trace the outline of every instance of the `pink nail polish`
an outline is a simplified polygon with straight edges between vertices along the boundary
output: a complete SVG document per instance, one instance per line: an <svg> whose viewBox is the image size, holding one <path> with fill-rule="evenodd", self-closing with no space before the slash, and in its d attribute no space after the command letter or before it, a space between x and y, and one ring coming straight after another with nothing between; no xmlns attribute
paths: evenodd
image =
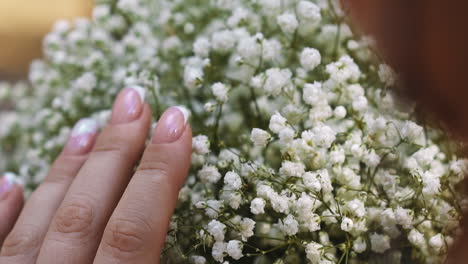
<svg viewBox="0 0 468 264"><path fill-rule="evenodd" d="M157 144L164 143L170 143L178 140L184 131L188 120L189 114L188 110L182 107L172 107L165 111L158 122L155 130L153 135L152 142Z"/></svg>
<svg viewBox="0 0 468 264"><path fill-rule="evenodd" d="M95 120L86 118L81 120L77 122L73 129L70 137L65 147L64 152L68 154L79 155L85 154L90 151L94 143L97 133L98 128Z"/></svg>
<svg viewBox="0 0 468 264"><path fill-rule="evenodd" d="M115 101L112 112L111 121L109 121L113 124L118 124L127 123L136 120L140 115L143 109L143 105L144 101L145 91L142 87L136 86L131 87L127 88L120 92Z"/></svg>
<svg viewBox="0 0 468 264"><path fill-rule="evenodd" d="M8 194L14 186L15 184L15 180L13 175L8 173L4 175L2 179L0 179L0 200L3 200Z"/></svg>

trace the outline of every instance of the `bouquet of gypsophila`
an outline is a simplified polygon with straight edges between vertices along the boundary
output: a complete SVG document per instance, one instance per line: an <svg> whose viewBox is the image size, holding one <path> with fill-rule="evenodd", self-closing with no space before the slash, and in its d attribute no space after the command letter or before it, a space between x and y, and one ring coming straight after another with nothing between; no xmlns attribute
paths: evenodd
<svg viewBox="0 0 468 264"><path fill-rule="evenodd" d="M440 131L415 123L413 107L401 105L390 90L398 83L394 72L379 60L373 51L371 39L353 34L337 2L322 0L184 0L121 0L97 3L92 20L78 19L71 23L60 20L44 41L44 59L32 63L29 78L33 89L19 83L13 90L3 83L0 93L3 110L0 116L0 170L14 172L30 193L43 179L50 164L61 149L74 123L84 117L93 118L103 127L109 116L112 101L119 90L129 85L140 85L148 91L155 121L166 107L183 104L190 110L194 132L192 166L186 185L181 190L162 258L167 263L384 263L441 263L456 236L466 199L458 187L466 170L466 162L455 155L454 146Z"/></svg>

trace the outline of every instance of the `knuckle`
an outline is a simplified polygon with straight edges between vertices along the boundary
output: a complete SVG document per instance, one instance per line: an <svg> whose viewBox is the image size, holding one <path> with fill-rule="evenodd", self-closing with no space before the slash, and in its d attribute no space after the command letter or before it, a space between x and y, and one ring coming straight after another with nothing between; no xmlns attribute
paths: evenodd
<svg viewBox="0 0 468 264"><path fill-rule="evenodd" d="M63 234L75 234L79 237L85 237L91 234L93 222L95 216L94 209L91 203L85 199L74 199L68 202L58 210L54 222L54 231Z"/></svg>
<svg viewBox="0 0 468 264"><path fill-rule="evenodd" d="M171 173L173 168L170 166L169 162L163 159L159 160L143 160L138 167L136 174L138 178L139 177L145 178L147 182L153 186L160 186L166 188L170 188L176 190L182 186L183 182L176 177L172 177Z"/></svg>
<svg viewBox="0 0 468 264"><path fill-rule="evenodd" d="M64 156L58 158L52 166L47 176L44 180L45 183L55 183L60 184L69 182L75 174L79 166L74 164L81 164L81 160L79 160L74 157L62 157Z"/></svg>
<svg viewBox="0 0 468 264"><path fill-rule="evenodd" d="M164 176L168 174L170 169L170 166L168 161L164 160L143 160L140 164L138 168L138 172L141 173L153 175L158 176Z"/></svg>
<svg viewBox="0 0 468 264"><path fill-rule="evenodd" d="M41 240L39 236L40 233L35 228L31 226L25 227L23 225L22 229L17 231L13 230L7 237L2 246L0 255L2 256L9 257L14 256L25 255L31 252L35 249L39 248Z"/></svg>
<svg viewBox="0 0 468 264"><path fill-rule="evenodd" d="M123 132L118 129L114 130L110 130L107 128L101 133L106 135L99 138L92 152L95 153L107 153L116 154L120 155L120 153L129 151L133 149L135 145L135 137L130 137Z"/></svg>
<svg viewBox="0 0 468 264"><path fill-rule="evenodd" d="M145 236L151 234L149 225L143 220L136 217L129 218L111 219L109 222L103 237L103 249L108 254L116 258L122 258L133 255L141 250L144 246Z"/></svg>

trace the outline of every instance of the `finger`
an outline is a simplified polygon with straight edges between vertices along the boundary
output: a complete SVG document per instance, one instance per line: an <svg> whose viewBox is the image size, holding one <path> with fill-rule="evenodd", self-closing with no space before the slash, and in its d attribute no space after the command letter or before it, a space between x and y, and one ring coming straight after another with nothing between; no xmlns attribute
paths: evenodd
<svg viewBox="0 0 468 264"><path fill-rule="evenodd" d="M50 170L44 181L29 198L25 206L12 231L6 240L1 251L0 259L0 263L34 263L38 255L41 244L48 229L52 218L63 199L74 178L87 158L88 154L95 142L97 131L97 126L96 122L90 119L82 119L75 125L64 149L52 165Z"/></svg>
<svg viewBox="0 0 468 264"><path fill-rule="evenodd" d="M171 216L175 207L179 190L185 180L190 165L192 132L190 126L186 124L186 118L178 108L172 107L164 113L155 130L152 143L147 146L141 162L137 170L112 216L105 230L95 261L100 264L113 263L159 263L160 251L164 241Z"/></svg>
<svg viewBox="0 0 468 264"><path fill-rule="evenodd" d="M8 233L12 230L13 226L17 219L22 207L23 203L23 194L22 189L17 183L16 185L14 177L10 174L6 174L0 181L0 248Z"/></svg>
<svg viewBox="0 0 468 264"><path fill-rule="evenodd" d="M145 103L137 88L126 88L119 94L113 108L111 119L109 123L98 136L95 146L91 152L89 157L74 180L64 199L52 220L40 251L37 263L62 263L65 258L69 264L78 263L91 263L95 255L104 227L123 192L129 180L136 162L140 157L144 147L150 125L151 115L149 108Z"/></svg>

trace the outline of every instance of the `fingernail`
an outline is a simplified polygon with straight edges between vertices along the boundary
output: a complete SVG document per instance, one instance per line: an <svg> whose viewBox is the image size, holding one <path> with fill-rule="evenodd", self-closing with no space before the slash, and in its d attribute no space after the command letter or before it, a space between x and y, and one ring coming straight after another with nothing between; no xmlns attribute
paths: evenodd
<svg viewBox="0 0 468 264"><path fill-rule="evenodd" d="M90 151L94 143L96 136L98 128L97 123L94 119L85 118L77 122L73 129L70 137L65 147L64 152L68 154L81 155L85 154Z"/></svg>
<svg viewBox="0 0 468 264"><path fill-rule="evenodd" d="M2 177L2 178L0 181L0 200L3 200L8 194L14 186L15 184L15 178L13 174L7 173Z"/></svg>
<svg viewBox="0 0 468 264"><path fill-rule="evenodd" d="M184 131L189 117L189 111L182 107L172 107L165 111L158 122L155 130L153 135L152 142L157 144L164 143L170 143L178 140Z"/></svg>
<svg viewBox="0 0 468 264"><path fill-rule="evenodd" d="M127 123L135 120L139 117L142 112L145 94L145 90L139 86L134 86L127 88L120 92L114 104L110 123L114 124L118 124Z"/></svg>

